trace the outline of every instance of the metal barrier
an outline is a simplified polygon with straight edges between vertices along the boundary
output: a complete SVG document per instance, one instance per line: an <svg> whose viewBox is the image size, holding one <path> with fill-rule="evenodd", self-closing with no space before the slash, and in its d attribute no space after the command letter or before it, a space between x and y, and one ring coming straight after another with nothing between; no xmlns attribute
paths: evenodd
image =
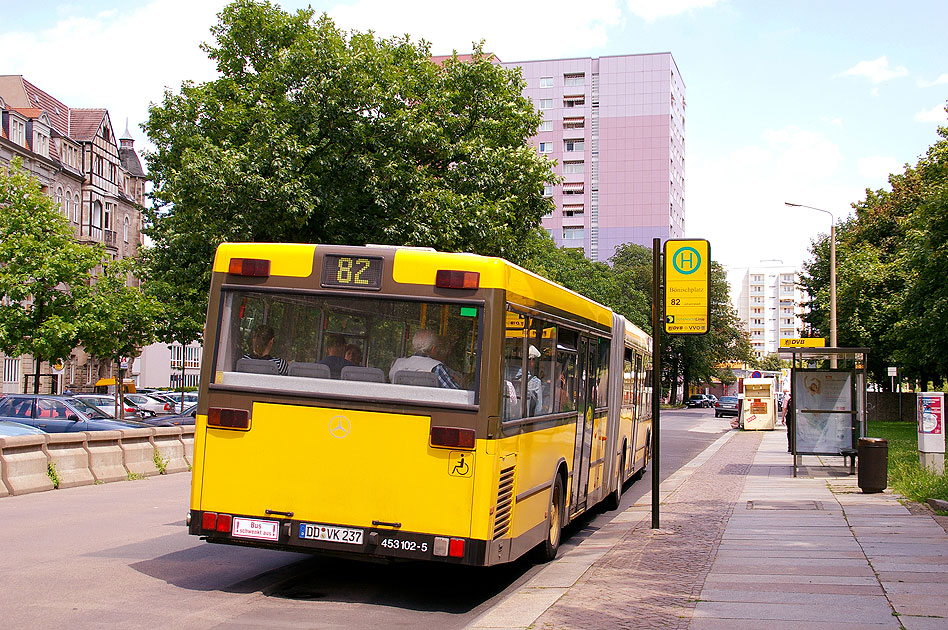
<svg viewBox="0 0 948 630"><path fill-rule="evenodd" d="M128 430L0 437L0 496L17 495L96 483L126 480L133 476L148 476L189 471L193 457L194 426L132 429Z"/></svg>

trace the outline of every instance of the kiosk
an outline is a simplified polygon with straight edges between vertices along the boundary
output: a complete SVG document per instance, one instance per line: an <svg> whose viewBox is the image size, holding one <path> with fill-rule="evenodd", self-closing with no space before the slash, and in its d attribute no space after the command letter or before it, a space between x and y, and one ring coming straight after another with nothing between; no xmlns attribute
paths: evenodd
<svg viewBox="0 0 948 630"><path fill-rule="evenodd" d="M743 380L744 394L741 411L741 427L746 430L774 430L776 423L776 386L773 378L748 378Z"/></svg>

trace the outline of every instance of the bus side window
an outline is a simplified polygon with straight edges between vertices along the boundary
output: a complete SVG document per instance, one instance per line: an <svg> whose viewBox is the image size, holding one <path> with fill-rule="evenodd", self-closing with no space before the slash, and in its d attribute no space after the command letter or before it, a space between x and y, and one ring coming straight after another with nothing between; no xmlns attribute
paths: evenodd
<svg viewBox="0 0 948 630"><path fill-rule="evenodd" d="M525 317L517 313L507 312L506 317L507 324L504 345L504 363L502 388L504 420L515 420L524 416L524 359L523 353L525 329L526 322Z"/></svg>
<svg viewBox="0 0 948 630"><path fill-rule="evenodd" d="M575 331L559 327L557 338L556 367L556 405L555 409L559 412L573 411L577 409L576 371L578 335Z"/></svg>

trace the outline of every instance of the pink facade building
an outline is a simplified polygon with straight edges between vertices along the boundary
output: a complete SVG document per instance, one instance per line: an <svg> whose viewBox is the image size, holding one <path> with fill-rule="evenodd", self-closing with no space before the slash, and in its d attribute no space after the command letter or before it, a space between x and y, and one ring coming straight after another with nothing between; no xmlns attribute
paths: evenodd
<svg viewBox="0 0 948 630"><path fill-rule="evenodd" d="M524 94L533 100L545 118L534 141L537 150L556 162L555 170L564 181L546 188L555 203L555 210L542 223L559 246L581 248L588 259L607 262L619 245L630 242L651 247L653 238L680 238L684 236L685 112L685 87L671 53L501 63L506 67L520 67L527 84Z"/></svg>

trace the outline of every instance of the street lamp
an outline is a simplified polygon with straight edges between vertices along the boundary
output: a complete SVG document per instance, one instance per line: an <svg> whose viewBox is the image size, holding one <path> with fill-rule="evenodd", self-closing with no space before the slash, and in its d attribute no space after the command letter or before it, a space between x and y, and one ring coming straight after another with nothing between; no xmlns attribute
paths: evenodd
<svg viewBox="0 0 948 630"><path fill-rule="evenodd" d="M801 207L819 211L828 214L831 219L830 242L830 346L834 348L837 347L837 320L836 297L836 249L835 226L835 219L833 213L827 210L807 205L785 202L785 205L792 207Z"/></svg>

